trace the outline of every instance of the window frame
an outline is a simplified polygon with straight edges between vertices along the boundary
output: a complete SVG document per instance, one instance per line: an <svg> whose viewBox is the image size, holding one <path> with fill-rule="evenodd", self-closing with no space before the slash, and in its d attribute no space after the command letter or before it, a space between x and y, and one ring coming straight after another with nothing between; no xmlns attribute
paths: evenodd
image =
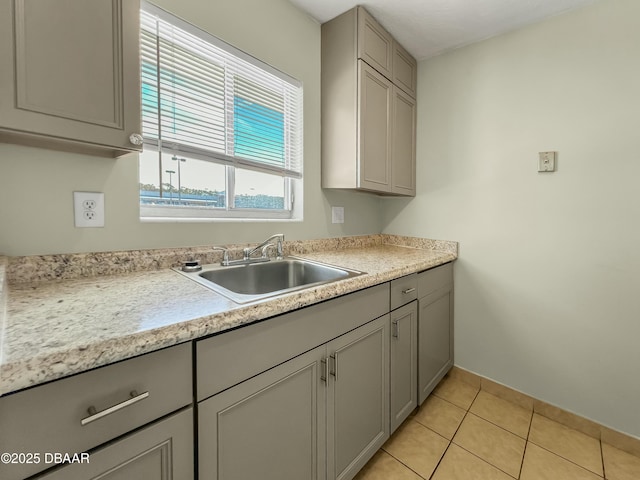
<svg viewBox="0 0 640 480"><path fill-rule="evenodd" d="M188 145L177 145L169 141L168 145L163 142L160 131L157 139L144 138L144 154L158 154L160 194L163 199L162 154L170 154L195 160L205 161L224 166L225 172L225 207L203 207L168 205L151 205L142 203L141 189L138 196L140 205L140 220L151 222L237 220L243 221L252 220L301 221L303 217L302 202L303 194L303 141L304 137L303 120L303 87L301 82L223 41L211 34L146 1L141 0L141 10L227 52L229 54L251 64L251 68L258 68L297 88L297 106L294 112L297 128L293 134L297 144L287 142L287 135L291 133L286 125L291 119L284 113L289 111L283 106L283 152L292 147L298 153L293 160L294 168L298 167L298 173L281 168L270 166L267 160L263 169L253 161L213 151L204 153L198 148L191 149ZM249 170L281 177L283 181L284 209L254 208L235 207L235 175L236 169ZM224 116L234 118L235 112L228 113L227 108L233 108L236 98L232 92L230 105L227 97L229 86L225 83ZM162 108L159 88L158 94L158 110ZM226 131L231 128L235 131L236 123L233 127L224 127ZM289 165L289 160L283 160L283 165ZM225 67L225 78L230 74ZM236 72L230 75L240 75L238 78L245 78ZM285 106L287 100L282 98Z"/></svg>

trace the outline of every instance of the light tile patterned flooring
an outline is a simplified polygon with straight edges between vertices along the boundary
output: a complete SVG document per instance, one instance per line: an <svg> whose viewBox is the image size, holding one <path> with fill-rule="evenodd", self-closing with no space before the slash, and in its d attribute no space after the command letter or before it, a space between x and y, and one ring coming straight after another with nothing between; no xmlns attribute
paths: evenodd
<svg viewBox="0 0 640 480"><path fill-rule="evenodd" d="M605 478L609 480L640 480L640 458L629 454L515 404L497 397L455 378L446 377L414 415L407 419L357 476L355 480L594 480Z"/></svg>

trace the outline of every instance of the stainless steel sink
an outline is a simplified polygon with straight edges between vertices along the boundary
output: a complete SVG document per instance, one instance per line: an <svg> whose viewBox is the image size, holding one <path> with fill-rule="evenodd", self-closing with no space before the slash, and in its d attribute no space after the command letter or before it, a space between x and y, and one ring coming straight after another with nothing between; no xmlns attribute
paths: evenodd
<svg viewBox="0 0 640 480"><path fill-rule="evenodd" d="M244 303L253 302L261 299L361 275L363 272L342 268L292 257L288 257L281 260L272 260L268 262L234 266L206 265L198 272L184 272L176 270L203 285L227 297L237 303Z"/></svg>

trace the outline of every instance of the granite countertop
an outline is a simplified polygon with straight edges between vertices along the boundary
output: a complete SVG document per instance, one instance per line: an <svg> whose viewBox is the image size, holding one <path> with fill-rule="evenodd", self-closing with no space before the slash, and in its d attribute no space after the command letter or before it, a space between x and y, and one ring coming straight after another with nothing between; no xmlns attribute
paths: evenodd
<svg viewBox="0 0 640 480"><path fill-rule="evenodd" d="M377 236L371 241L345 247L334 241L327 249L309 248L302 244L290 244L286 253L367 273L363 275L249 304L239 305L167 267L157 270L64 279L10 282L9 287L2 288L4 265L0 256L0 395L173 345L234 328L442 264L457 259L457 244L453 242L436 242L406 237ZM2 295L6 295L6 314L3 319ZM9 258L7 269L10 276L12 266Z"/></svg>

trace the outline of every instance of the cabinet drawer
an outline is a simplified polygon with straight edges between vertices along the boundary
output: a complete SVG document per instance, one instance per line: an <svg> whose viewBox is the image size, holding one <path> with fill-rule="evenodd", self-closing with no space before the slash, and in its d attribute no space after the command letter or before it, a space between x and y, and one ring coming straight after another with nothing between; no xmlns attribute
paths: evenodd
<svg viewBox="0 0 640 480"><path fill-rule="evenodd" d="M0 452L30 452L37 453L56 452L73 454L83 452L185 406L192 402L192 347L188 343L124 361L17 393L0 399ZM20 479L51 466L40 463L24 465L0 465L0 477L4 480ZM101 412L107 413L110 408L113 412L101 417Z"/></svg>
<svg viewBox="0 0 640 480"><path fill-rule="evenodd" d="M391 290L390 299L391 311L414 300L417 298L417 274L411 274L391 281Z"/></svg>
<svg viewBox="0 0 640 480"><path fill-rule="evenodd" d="M193 445L193 410L189 408L144 428L100 449L91 452L86 461L75 463L52 471L37 477L37 480L71 480L102 479L106 478L110 480L122 479L159 480L163 479L192 480L194 472L193 463L194 452Z"/></svg>
<svg viewBox="0 0 640 480"><path fill-rule="evenodd" d="M418 298L421 298L443 287L453 283L453 267L452 263L447 263L447 264L428 270L419 274L417 282L418 287Z"/></svg>

